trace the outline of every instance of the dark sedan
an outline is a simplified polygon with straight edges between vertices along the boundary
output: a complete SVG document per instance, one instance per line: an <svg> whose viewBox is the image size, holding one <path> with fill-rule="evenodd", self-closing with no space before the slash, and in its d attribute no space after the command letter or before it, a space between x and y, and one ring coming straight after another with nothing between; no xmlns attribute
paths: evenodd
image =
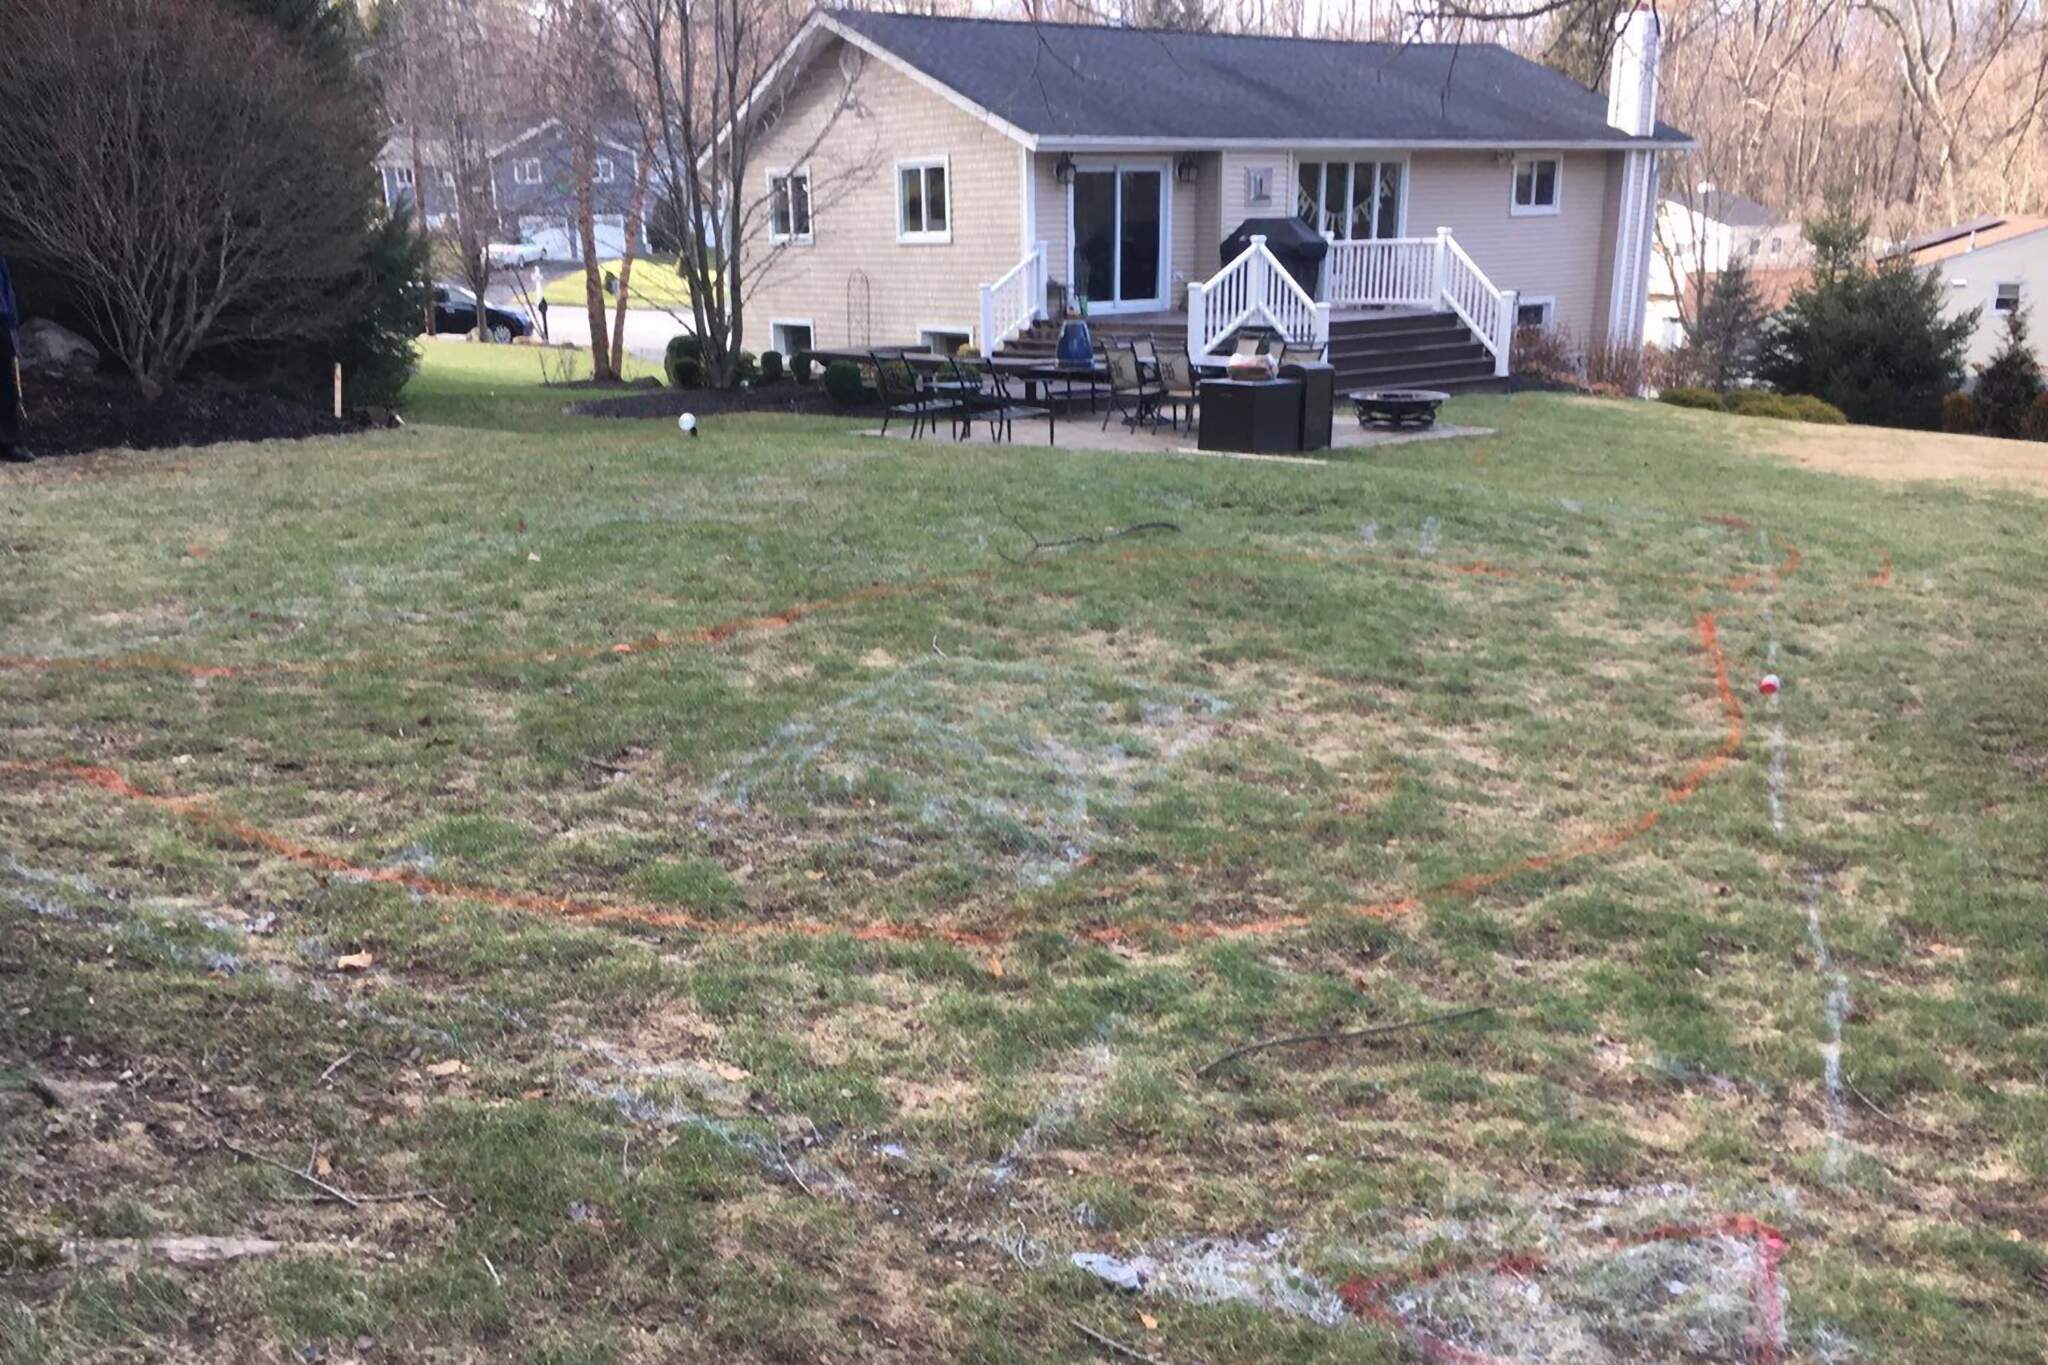
<svg viewBox="0 0 2048 1365"><path fill-rule="evenodd" d="M475 295L466 288L453 284L434 286L434 332L466 334L478 327ZM512 310L486 305L484 313L489 335L494 342L507 342L534 332L534 324L523 310Z"/></svg>

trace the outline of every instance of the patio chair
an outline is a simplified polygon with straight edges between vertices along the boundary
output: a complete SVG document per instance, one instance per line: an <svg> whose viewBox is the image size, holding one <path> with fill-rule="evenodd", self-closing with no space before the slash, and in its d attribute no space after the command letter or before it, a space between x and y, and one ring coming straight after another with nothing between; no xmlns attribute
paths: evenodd
<svg viewBox="0 0 2048 1365"><path fill-rule="evenodd" d="M1050 404L1039 406L1022 402L1012 385L1016 382L999 368L991 367L987 374L990 404L978 414L989 423L991 439L995 441L1012 440L1014 420L1044 418L1048 423L1047 436L1048 445L1055 445L1056 416Z"/></svg>
<svg viewBox="0 0 2048 1365"><path fill-rule="evenodd" d="M887 359L875 354L872 358L878 393L884 405L882 433L886 437L892 416L909 416L912 421L912 439L919 437L928 420L935 428L938 415L945 405L938 395L921 389L908 363L900 357Z"/></svg>
<svg viewBox="0 0 2048 1365"><path fill-rule="evenodd" d="M1157 404L1169 410L1171 423L1179 430L1183 414L1192 429L1199 400L1199 380L1190 357L1185 351L1162 353L1159 362L1160 387L1156 400Z"/></svg>
<svg viewBox="0 0 2048 1365"><path fill-rule="evenodd" d="M1241 330L1237 333L1234 355L1248 357L1264 354L1266 349L1266 339L1263 335Z"/></svg>
<svg viewBox="0 0 2048 1365"><path fill-rule="evenodd" d="M1148 421L1156 423L1155 401L1156 391L1146 380L1136 352L1128 348L1111 348L1106 354L1109 382L1109 399L1102 425L1106 431L1111 416L1122 414L1125 424L1134 428Z"/></svg>
<svg viewBox="0 0 2048 1365"><path fill-rule="evenodd" d="M948 361L951 375L950 400L947 410L955 426L956 439L964 441L971 432L972 423L976 418L1005 405L997 390L992 372L983 370L972 358L955 356Z"/></svg>
<svg viewBox="0 0 2048 1365"><path fill-rule="evenodd" d="M1326 359L1327 347L1304 343L1284 342L1280 350L1279 363L1283 365L1291 364L1320 363Z"/></svg>

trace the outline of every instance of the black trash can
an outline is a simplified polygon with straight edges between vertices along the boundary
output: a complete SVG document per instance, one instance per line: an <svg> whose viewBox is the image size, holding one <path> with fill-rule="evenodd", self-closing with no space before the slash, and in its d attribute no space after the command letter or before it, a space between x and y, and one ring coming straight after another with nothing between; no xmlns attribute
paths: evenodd
<svg viewBox="0 0 2048 1365"><path fill-rule="evenodd" d="M1302 380L1301 434L1298 448L1305 451L1327 449L1332 443L1334 402L1334 367L1325 362L1300 362L1280 365L1279 378Z"/></svg>
<svg viewBox="0 0 2048 1365"><path fill-rule="evenodd" d="M1329 250L1328 241L1297 217L1247 218L1222 243L1220 255L1221 263L1226 265L1248 248L1253 235L1264 235L1268 248L1305 292L1315 298L1322 264Z"/></svg>

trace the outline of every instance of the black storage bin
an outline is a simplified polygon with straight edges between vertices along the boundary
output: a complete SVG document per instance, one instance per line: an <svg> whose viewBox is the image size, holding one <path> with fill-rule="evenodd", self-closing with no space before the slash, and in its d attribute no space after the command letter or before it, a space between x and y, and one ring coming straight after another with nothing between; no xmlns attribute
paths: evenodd
<svg viewBox="0 0 2048 1365"><path fill-rule="evenodd" d="M1334 366L1324 362L1299 362L1280 365L1279 378L1302 380L1301 431L1299 447L1303 451L1329 448L1332 440L1334 403Z"/></svg>
<svg viewBox="0 0 2048 1365"><path fill-rule="evenodd" d="M1267 246L1301 288L1313 298L1316 293L1323 261L1329 250L1328 241L1297 217L1247 218L1223 242L1220 253L1221 264L1228 264L1249 247L1252 235L1264 235Z"/></svg>

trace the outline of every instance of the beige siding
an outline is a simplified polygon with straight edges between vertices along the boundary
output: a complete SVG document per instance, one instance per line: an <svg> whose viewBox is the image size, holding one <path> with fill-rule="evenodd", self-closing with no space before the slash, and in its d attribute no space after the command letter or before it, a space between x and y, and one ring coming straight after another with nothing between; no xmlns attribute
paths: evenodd
<svg viewBox="0 0 2048 1365"><path fill-rule="evenodd" d="M1220 154L1221 174L1218 179L1219 208L1217 241L1247 217L1289 216L1294 211L1295 189L1295 170L1292 156L1285 150L1231 151ZM1247 171L1255 167L1270 170L1271 202L1264 204L1249 204L1246 199Z"/></svg>
<svg viewBox="0 0 2048 1365"><path fill-rule="evenodd" d="M1584 343L1601 341L1611 272L1616 154L1601 152L1563 153L1559 214L1515 217L1509 213L1512 168L1492 153L1417 151L1411 157L1407 222L1410 235L1430 235L1438 225L1446 226L1495 286L1532 298L1551 297L1557 300L1556 320Z"/></svg>
<svg viewBox="0 0 2048 1365"><path fill-rule="evenodd" d="M841 64L836 42L815 59L772 130L755 143L752 195L764 193L770 169L792 166L808 151L816 201L812 244L769 245L765 225L751 246L752 280L745 303L749 348L766 349L773 321L810 321L819 346L912 343L924 327L978 328L980 284L994 281L1018 262L1024 251L1022 152L1015 141L878 61L866 60L856 79L857 109L832 120ZM895 161L945 155L949 159L951 241L943 244L898 243ZM868 298L866 327L862 326L860 299Z"/></svg>

